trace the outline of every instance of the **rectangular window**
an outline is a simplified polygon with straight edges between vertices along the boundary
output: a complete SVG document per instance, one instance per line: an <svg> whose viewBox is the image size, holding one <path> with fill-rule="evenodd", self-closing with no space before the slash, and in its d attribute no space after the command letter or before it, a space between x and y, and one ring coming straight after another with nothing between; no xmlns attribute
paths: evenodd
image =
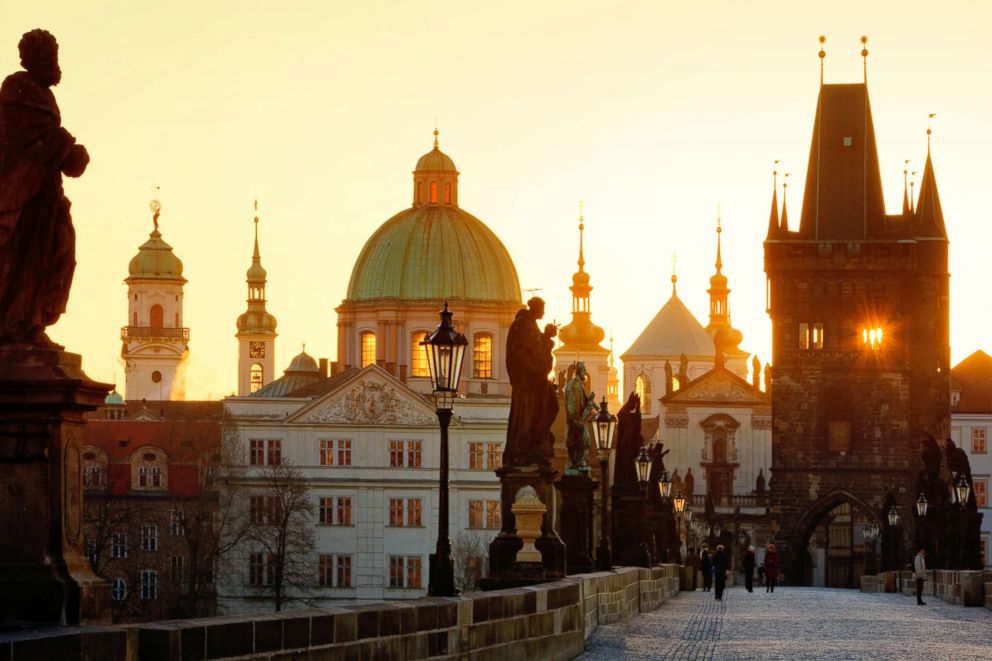
<svg viewBox="0 0 992 661"><path fill-rule="evenodd" d="M263 555L260 553L253 553L249 555L249 584L252 586L259 586L263 585Z"/></svg>
<svg viewBox="0 0 992 661"><path fill-rule="evenodd" d="M249 501L250 507L250 522L253 524L261 524L265 523L265 500L263 496L251 496Z"/></svg>
<svg viewBox="0 0 992 661"><path fill-rule="evenodd" d="M153 570L142 570L140 576L140 598L143 600L153 600L157 598L157 572Z"/></svg>
<svg viewBox="0 0 992 661"><path fill-rule="evenodd" d="M138 487L147 487L149 484L148 466L138 466Z"/></svg>
<svg viewBox="0 0 992 661"><path fill-rule="evenodd" d="M324 466L330 466L334 465L333 454L333 441L323 439L319 441L319 465Z"/></svg>
<svg viewBox="0 0 992 661"><path fill-rule="evenodd" d="M181 510L177 510L173 509L171 513L170 518L170 534L173 536L182 536L184 533L184 512Z"/></svg>
<svg viewBox="0 0 992 661"><path fill-rule="evenodd" d="M488 469L493 470L500 468L502 463L502 444L493 442L494 443L487 443L487 465Z"/></svg>
<svg viewBox="0 0 992 661"><path fill-rule="evenodd" d="M983 508L988 506L988 480L984 479L973 479L973 486L977 507Z"/></svg>
<svg viewBox="0 0 992 661"><path fill-rule="evenodd" d="M394 588L400 588L404 587L404 567L405 565L403 556L389 556L389 587Z"/></svg>
<svg viewBox="0 0 992 661"><path fill-rule="evenodd" d="M394 440L389 442L390 467L404 467L404 442Z"/></svg>
<svg viewBox="0 0 992 661"><path fill-rule="evenodd" d="M319 525L333 525L333 498L329 497L319 497Z"/></svg>
<svg viewBox="0 0 992 661"><path fill-rule="evenodd" d="M484 462L485 444L476 442L469 443L469 469L480 470L485 469Z"/></svg>
<svg viewBox="0 0 992 661"><path fill-rule="evenodd" d="M406 525L409 527L418 527L422 526L422 499L407 499L407 520Z"/></svg>
<svg viewBox="0 0 992 661"><path fill-rule="evenodd" d="M85 466L84 475L84 487L89 488L97 488L102 487L104 482L103 477L103 471L102 467L94 465Z"/></svg>
<svg viewBox="0 0 992 661"><path fill-rule="evenodd" d="M389 587L394 588L402 588L419 589L422 585L422 559L418 556L389 556Z"/></svg>
<svg viewBox="0 0 992 661"><path fill-rule="evenodd" d="M352 466L351 455L352 443L351 440L337 440L337 466Z"/></svg>
<svg viewBox="0 0 992 661"><path fill-rule="evenodd" d="M127 558L127 532L113 532L111 538L111 558L116 559Z"/></svg>
<svg viewBox="0 0 992 661"><path fill-rule="evenodd" d="M141 538L142 550L149 552L156 552L158 547L157 540L157 525L143 525L141 529Z"/></svg>
<svg viewBox="0 0 992 661"><path fill-rule="evenodd" d="M267 441L267 452L266 463L269 465L281 465L281 440L273 440L271 439Z"/></svg>
<svg viewBox="0 0 992 661"><path fill-rule="evenodd" d="M979 454L987 454L987 432L986 428L972 428L972 453Z"/></svg>
<svg viewBox="0 0 992 661"><path fill-rule="evenodd" d="M483 528L483 501L479 500L469 500L469 528Z"/></svg>
<svg viewBox="0 0 992 661"><path fill-rule="evenodd" d="M420 557L407 556L406 561L407 566L406 585L407 588L421 588L422 565Z"/></svg>
<svg viewBox="0 0 992 661"><path fill-rule="evenodd" d="M812 324L812 347L816 350L823 350L824 333L823 324L818 322Z"/></svg>
<svg viewBox="0 0 992 661"><path fill-rule="evenodd" d="M403 526L403 499L395 499L391 498L389 501L389 526Z"/></svg>
<svg viewBox="0 0 992 661"><path fill-rule="evenodd" d="M361 367L363 368L376 363L376 337L374 332L369 331L365 331L360 334L361 354Z"/></svg>
<svg viewBox="0 0 992 661"><path fill-rule="evenodd" d="M85 554L91 565L95 566L97 563L97 545L95 540L87 538L84 538L84 544Z"/></svg>
<svg viewBox="0 0 992 661"><path fill-rule="evenodd" d="M414 332L411 336L411 355L410 366L411 368L410 377L430 377L427 356L427 349L419 343L426 338L427 332Z"/></svg>
<svg viewBox="0 0 992 661"><path fill-rule="evenodd" d="M501 516L500 501L496 500L486 500L486 528L491 529L499 529L501 526Z"/></svg>
<svg viewBox="0 0 992 661"><path fill-rule="evenodd" d="M173 556L171 559L171 572L172 582L178 585L182 584L184 580L185 558L182 556Z"/></svg>
<svg viewBox="0 0 992 661"><path fill-rule="evenodd" d="M475 334L473 345L473 377L479 379L489 379L493 378L492 362L492 354L493 336L485 333Z"/></svg>
<svg viewBox="0 0 992 661"><path fill-rule="evenodd" d="M810 347L810 333L809 324L805 323L799 323L799 350L808 350Z"/></svg>
<svg viewBox="0 0 992 661"><path fill-rule="evenodd" d="M157 466L150 467L151 481L151 486L158 488L162 486L162 480L161 467Z"/></svg>
<svg viewBox="0 0 992 661"><path fill-rule="evenodd" d="M352 559L350 555L335 555L336 567L336 586L343 588L352 586Z"/></svg>
<svg viewBox="0 0 992 661"><path fill-rule="evenodd" d="M346 588L351 587L352 583L351 579L352 559L350 555L331 554L319 555L318 566L318 572L319 586L326 587Z"/></svg>
<svg viewBox="0 0 992 661"><path fill-rule="evenodd" d="M498 500L469 500L469 528L484 529L498 529L500 526L500 504Z"/></svg>
<svg viewBox="0 0 992 661"><path fill-rule="evenodd" d="M407 467L412 468L420 468L422 465L422 441L407 441Z"/></svg>
<svg viewBox="0 0 992 661"><path fill-rule="evenodd" d="M264 440L258 439L252 439L250 442L250 465L261 466L259 465L264 465Z"/></svg>
<svg viewBox="0 0 992 661"><path fill-rule="evenodd" d="M352 526L352 518L351 497L336 497L336 525L343 526Z"/></svg>
<svg viewBox="0 0 992 661"><path fill-rule="evenodd" d="M318 581L320 587L333 587L333 555L325 555L321 554L318 559Z"/></svg>
<svg viewBox="0 0 992 661"><path fill-rule="evenodd" d="M351 497L319 497L319 521L320 525L326 525L351 526Z"/></svg>

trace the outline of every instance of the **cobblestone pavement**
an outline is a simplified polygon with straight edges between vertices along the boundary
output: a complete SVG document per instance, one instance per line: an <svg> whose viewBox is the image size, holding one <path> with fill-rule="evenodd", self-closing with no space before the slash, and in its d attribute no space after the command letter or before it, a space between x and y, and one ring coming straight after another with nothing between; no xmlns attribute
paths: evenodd
<svg viewBox="0 0 992 661"><path fill-rule="evenodd" d="M992 660L992 610L952 606L931 596L926 606L916 606L914 598L893 594L867 594L851 590L800 588L780 588L771 595L756 587L752 594L739 587L726 590L722 603L715 600L711 592L682 593L657 610L611 625L599 627L587 643L586 652L578 658L584 661L631 659L818 659L946 659L954 661L966 659Z"/></svg>

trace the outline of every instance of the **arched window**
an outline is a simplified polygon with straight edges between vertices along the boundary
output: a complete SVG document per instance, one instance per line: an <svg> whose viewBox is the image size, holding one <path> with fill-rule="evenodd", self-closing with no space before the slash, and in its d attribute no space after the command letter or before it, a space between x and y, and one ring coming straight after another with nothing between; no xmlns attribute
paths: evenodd
<svg viewBox="0 0 992 661"><path fill-rule="evenodd" d="M157 304L151 306L149 313L150 319L150 326L153 328L162 328L164 325L164 314L162 306Z"/></svg>
<svg viewBox="0 0 992 661"><path fill-rule="evenodd" d="M493 358L492 354L493 340L492 334L488 333L478 333L474 335L473 348L473 377L479 379L489 379L493 378Z"/></svg>
<svg viewBox="0 0 992 661"><path fill-rule="evenodd" d="M249 393L255 393L263 386L264 372L263 367L259 364L251 364L250 371Z"/></svg>
<svg viewBox="0 0 992 661"><path fill-rule="evenodd" d="M85 446L83 449L83 485L85 489L102 489L106 487L106 479L108 459L106 452L101 449L94 446Z"/></svg>
<svg viewBox="0 0 992 661"><path fill-rule="evenodd" d="M161 449L146 446L137 449L131 456L131 467L132 471L131 488L136 491L159 491L166 490L168 485L168 465L167 456Z"/></svg>
<svg viewBox="0 0 992 661"><path fill-rule="evenodd" d="M437 204L437 182L430 182L430 204Z"/></svg>
<svg viewBox="0 0 992 661"><path fill-rule="evenodd" d="M361 367L363 368L376 362L376 337L374 332L370 331L363 331L360 335Z"/></svg>
<svg viewBox="0 0 992 661"><path fill-rule="evenodd" d="M451 190L451 182L445 184L445 203L450 205L452 203Z"/></svg>
<svg viewBox="0 0 992 661"><path fill-rule="evenodd" d="M428 334L423 331L418 331L411 334L410 357L410 377L430 377L426 352L424 347L419 344Z"/></svg>
<svg viewBox="0 0 992 661"><path fill-rule="evenodd" d="M650 382L644 374L640 374L635 381L635 392L638 396L640 400L642 413L650 413L650 401L651 391Z"/></svg>
<svg viewBox="0 0 992 661"><path fill-rule="evenodd" d="M122 601L125 599L127 592L126 579L119 577L113 579L112 584L111 596L114 601Z"/></svg>
<svg viewBox="0 0 992 661"><path fill-rule="evenodd" d="M727 459L727 433L725 429L721 428L716 428L713 432L712 442L713 452L713 461L716 463L726 463Z"/></svg>

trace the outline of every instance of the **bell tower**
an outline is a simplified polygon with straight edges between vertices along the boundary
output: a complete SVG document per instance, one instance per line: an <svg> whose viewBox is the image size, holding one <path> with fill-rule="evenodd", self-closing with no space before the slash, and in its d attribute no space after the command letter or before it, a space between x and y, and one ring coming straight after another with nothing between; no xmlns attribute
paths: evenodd
<svg viewBox="0 0 992 661"><path fill-rule="evenodd" d="M185 396L185 365L188 355L189 328L183 326L183 291L186 280L182 275L183 264L159 233L160 202L154 199L150 204L153 215L153 230L134 258L129 262L129 275L125 282L128 286L128 324L121 328L122 356L125 366L126 396L127 400L183 400Z"/></svg>
<svg viewBox="0 0 992 661"><path fill-rule="evenodd" d="M258 226L257 199L255 203L254 228L255 235L252 262L246 274L248 289L247 310L237 319L238 359L238 396L246 396L252 394L274 379L274 353L276 333L276 318L266 311L266 291L267 273L261 264L258 235Z"/></svg>

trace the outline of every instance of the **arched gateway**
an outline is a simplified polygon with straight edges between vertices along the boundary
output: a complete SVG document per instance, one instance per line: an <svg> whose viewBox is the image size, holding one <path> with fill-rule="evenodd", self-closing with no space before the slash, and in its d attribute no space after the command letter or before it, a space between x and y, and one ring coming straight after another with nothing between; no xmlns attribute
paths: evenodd
<svg viewBox="0 0 992 661"><path fill-rule="evenodd" d="M812 504L801 517L789 542L790 548L795 549L790 566L785 568L791 583L821 587L856 588L860 585L860 576L866 573L872 573L877 565L876 548L864 539L862 530L866 523L873 521L881 526L882 522L866 503L846 491L835 491Z"/></svg>

